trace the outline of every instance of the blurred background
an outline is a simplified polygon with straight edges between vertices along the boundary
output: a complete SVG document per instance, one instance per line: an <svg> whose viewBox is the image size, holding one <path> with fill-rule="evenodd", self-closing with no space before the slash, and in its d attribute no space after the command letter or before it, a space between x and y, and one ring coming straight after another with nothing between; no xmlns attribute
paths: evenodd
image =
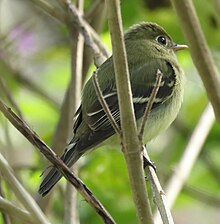
<svg viewBox="0 0 220 224"><path fill-rule="evenodd" d="M66 12L56 0L0 0L0 96L2 100L27 122L30 127L50 146L54 145L54 140L61 114L61 110L65 96L71 77L71 45L75 40L70 31L76 32L75 28L65 24ZM193 167L192 171L174 205L172 212L175 222L179 224L208 223L220 223L220 127L216 122L212 128ZM187 77L184 102L178 117L172 126L164 133L147 146L150 157L155 163L162 186L164 186L180 160L191 135L202 114L208 103L206 92L191 59L190 52L186 50L177 53L178 59ZM125 162L119 147L106 149L103 145L101 149L93 151L80 159L78 174L118 223L136 224L136 216L131 195ZM0 113L0 151L8 161L15 171L18 178L27 190L40 204L53 224L63 223L64 210L65 182L64 178L50 196L43 201L36 195L41 179L40 175L48 164L46 160ZM155 22L164 27L176 43L186 44L177 18L169 0L156 1L152 0L122 0L121 5L124 29L141 21L150 21ZM220 66L220 0L205 1L193 0L194 4L205 35L219 69ZM84 0L84 17L100 35L101 39L111 53L111 46L104 0ZM97 224L102 222L85 200L78 195L77 206L81 223ZM86 46L84 50L83 73L83 82L90 77L95 68L90 52ZM11 201L16 203L16 198L2 179L2 194ZM62 147L57 153L61 155ZM0 217L0 224L4 219ZM11 223L20 223L15 221Z"/></svg>

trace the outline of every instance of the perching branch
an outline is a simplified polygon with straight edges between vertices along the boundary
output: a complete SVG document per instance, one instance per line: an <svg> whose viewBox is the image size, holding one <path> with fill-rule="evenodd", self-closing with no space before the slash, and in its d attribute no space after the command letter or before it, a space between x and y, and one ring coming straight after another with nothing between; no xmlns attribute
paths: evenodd
<svg viewBox="0 0 220 224"><path fill-rule="evenodd" d="M152 166L148 165L146 166L145 167L145 171L147 178L148 181L151 187L153 194L153 198L154 202L159 210L160 216L163 222L163 224L173 224L174 222L168 205L166 196L163 189L162 188L159 181L154 168ZM145 161L150 161L146 148L144 147L143 151L144 157L147 160ZM156 221L155 223L157 223Z"/></svg>
<svg viewBox="0 0 220 224"><path fill-rule="evenodd" d="M198 70L204 85L206 89L207 94L214 109L215 115L220 124L220 90L219 92L220 86L220 75L217 68L215 64L212 56L203 33L195 10L193 4L192 0L172 0L173 5L176 11L180 21L181 26L186 37L191 51L193 61Z"/></svg>
<svg viewBox="0 0 220 224"><path fill-rule="evenodd" d="M161 219L163 220L163 224L174 224L173 219L167 203L166 197L164 192L161 186L157 176L155 170L151 165L147 165L146 167L145 165L145 172L150 185L153 192L153 198L156 205L160 213ZM157 71L155 84L149 99L149 101L145 110L142 121L141 123L138 137L139 137L140 144L143 145L143 139L144 131L148 116L149 116L151 110L158 91L160 87L161 80L163 75L159 69ZM145 147L143 147L143 155L145 160L149 162L150 160L147 151Z"/></svg>
<svg viewBox="0 0 220 224"><path fill-rule="evenodd" d="M24 137L28 139L28 141L38 148L40 151L59 171L77 190L85 199L95 210L103 220L105 224L106 223L109 224L113 224L115 223L113 219L110 215L105 209L100 202L96 199L92 193L80 179L74 176L74 175L70 170L56 154L39 138L37 134L28 127L26 123L21 120L17 115L12 112L10 108L8 108L0 99L0 109L1 111L5 116L12 124Z"/></svg>
<svg viewBox="0 0 220 224"><path fill-rule="evenodd" d="M136 124L134 114L131 89L125 48L122 27L122 22L120 8L120 0L106 0L108 15L109 26L111 35L111 39L113 50L113 57L114 67L116 79L116 84L118 96L119 104L121 125L123 138L122 137L123 152L125 157L133 195L134 201L136 208L139 223L153 223L152 218L151 210L145 184L143 168L142 169L143 160L141 152L141 148L138 137Z"/></svg>
<svg viewBox="0 0 220 224"><path fill-rule="evenodd" d="M167 203L165 194L160 184L155 171L153 167L149 165L145 165L145 171L152 190L153 192L154 201L159 210L162 219L164 224L174 224L173 219ZM145 110L144 116L142 121L140 130L139 135L139 140L141 145L143 145L143 142L142 142L145 125L153 104L155 98L159 89L163 73L158 69L155 82L154 87L150 96L149 101ZM107 104L103 96L101 89L99 85L97 75L95 71L92 78L95 90L100 103L102 106L111 124L115 130L116 133L120 134L122 138L122 134L120 129L118 125L115 121ZM143 154L144 158L146 161L150 161L150 159L148 155L145 147L143 147Z"/></svg>

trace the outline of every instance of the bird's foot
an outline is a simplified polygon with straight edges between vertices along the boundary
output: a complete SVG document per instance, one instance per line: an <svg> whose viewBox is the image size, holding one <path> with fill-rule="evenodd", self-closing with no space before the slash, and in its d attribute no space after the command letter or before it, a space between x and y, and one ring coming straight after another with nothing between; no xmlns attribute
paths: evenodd
<svg viewBox="0 0 220 224"><path fill-rule="evenodd" d="M156 173L156 167L155 163L151 160L147 159L144 155L143 157L143 162L144 170L147 166L151 166L154 170Z"/></svg>

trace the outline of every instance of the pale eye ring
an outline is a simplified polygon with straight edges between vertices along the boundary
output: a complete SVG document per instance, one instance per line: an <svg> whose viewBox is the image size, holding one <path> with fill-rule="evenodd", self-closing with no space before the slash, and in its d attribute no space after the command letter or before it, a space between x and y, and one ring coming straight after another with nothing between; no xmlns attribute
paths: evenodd
<svg viewBox="0 0 220 224"><path fill-rule="evenodd" d="M167 38L165 36L161 35L160 37L159 35L156 39L156 41L162 45L166 46L167 44Z"/></svg>

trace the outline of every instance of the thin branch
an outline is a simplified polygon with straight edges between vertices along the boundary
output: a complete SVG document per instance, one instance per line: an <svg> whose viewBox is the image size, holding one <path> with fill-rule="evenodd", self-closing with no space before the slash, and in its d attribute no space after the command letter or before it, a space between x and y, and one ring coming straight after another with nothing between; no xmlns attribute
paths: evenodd
<svg viewBox="0 0 220 224"><path fill-rule="evenodd" d="M70 25L74 24L77 28L78 30L83 36L85 40L85 43L92 49L95 63L96 66L98 67L105 61L107 54L106 55L102 55L102 53L98 47L94 42L91 36L91 34L85 21L80 14L76 7L71 2L71 0L60 0L60 1L71 13L70 21ZM107 53L106 51L105 53Z"/></svg>
<svg viewBox="0 0 220 224"><path fill-rule="evenodd" d="M8 212L4 212L3 208L4 210L4 204L1 208L1 202L0 203L0 209L2 209L3 213L2 211L2 217L3 223L7 224L11 224L11 222L9 214L6 213ZM6 200L3 198L5 197L4 194L2 186L2 180L0 177L0 199Z"/></svg>
<svg viewBox="0 0 220 224"><path fill-rule="evenodd" d="M201 158L203 162L210 174L212 176L216 183L217 184L220 186L220 178L219 165L215 163L215 161L210 155L210 150L207 149L209 148L204 148L200 157Z"/></svg>
<svg viewBox="0 0 220 224"><path fill-rule="evenodd" d="M162 78L163 75L159 69L157 71L155 84L149 99L149 101L145 110L140 127L139 134L139 139L141 143L142 146L143 144L143 136L145 127L147 120L148 117L152 108L154 101L155 98L159 89Z"/></svg>
<svg viewBox="0 0 220 224"><path fill-rule="evenodd" d="M159 210L164 224L172 224L174 223L172 218L171 213L167 205L166 198L165 194L162 188L156 175L155 171L152 166L146 166L145 169L147 177L154 195L154 200ZM118 125L115 121L107 104L102 94L102 92L99 85L97 75L95 71L92 78L96 93L100 103L112 125L116 132L117 134L118 132L121 136L121 131ZM156 79L155 84L149 99L149 103L147 105L139 134L139 138L142 145L142 138L145 126L147 119L152 107L155 98L159 89L162 77L162 73L158 70L156 75ZM144 158L148 161L150 161L149 157L145 148L144 146Z"/></svg>
<svg viewBox="0 0 220 224"><path fill-rule="evenodd" d="M154 202L156 205L160 213L161 219L163 220L163 224L173 224L174 222L168 205L167 202L166 196L163 189L162 188L159 181L154 168L152 166L148 165L145 168L145 172L149 183L153 192L153 196ZM146 160L146 161L150 161L146 148L144 147L143 151L143 155Z"/></svg>
<svg viewBox="0 0 220 224"><path fill-rule="evenodd" d="M171 213L167 204L166 197L164 192L161 186L155 171L153 167L149 165L148 164L145 168L145 172L148 180L150 184L153 194L154 201L159 211L164 224L173 224L174 222ZM146 123L151 110L156 96L158 92L161 83L162 77L163 75L159 69L157 71L155 84L150 96L149 101L146 107L140 127L138 136L139 138L140 144L143 145L143 136ZM144 158L146 161L150 161L147 151L145 147L143 147L143 154Z"/></svg>
<svg viewBox="0 0 220 224"><path fill-rule="evenodd" d="M71 90L70 92L71 85L69 83L69 85L64 96L64 97L60 110L60 115L54 132L53 135L51 147L56 154L58 155L62 154L63 150L65 147L67 143L68 134L69 128L69 103L71 97L70 94ZM37 201L43 211L46 211L50 202L51 198L53 194L53 190L51 194L50 194L46 197L41 197L38 193L37 196ZM72 125L72 120L71 123ZM46 171L45 174L46 176Z"/></svg>
<svg viewBox="0 0 220 224"><path fill-rule="evenodd" d="M214 109L215 115L220 124L220 90L219 92L220 84L220 75L214 61L201 28L195 9L191 0L186 0L182 1L178 0L172 0L173 5L176 11L180 21L181 26L186 37L191 51L193 61L199 72L201 78L206 89L207 94Z"/></svg>
<svg viewBox="0 0 220 224"><path fill-rule="evenodd" d="M104 5L104 0L96 0L92 2L91 5L90 9L85 13L84 18L86 21L90 22L92 17L93 19L95 15L96 16L97 9L98 11L100 6L101 7L103 3Z"/></svg>
<svg viewBox="0 0 220 224"><path fill-rule="evenodd" d="M20 208L19 209L17 205L15 205L9 201L1 197L0 198L0 210L6 213L11 216L13 216L20 220L23 223L35 224L39 223L38 221L34 219L32 215L25 210L24 210Z"/></svg>
<svg viewBox="0 0 220 224"><path fill-rule="evenodd" d="M120 112L120 117L122 132L123 134L122 139L123 151L127 166L130 182L139 223L153 223L150 205L147 192L144 178L144 174L142 166L143 160L141 153L141 148L138 137L133 107L131 88L130 84L128 66L126 57L126 53L122 28L122 21L120 9L120 0L106 0L106 2L108 13L108 19L111 36L111 40L113 49L113 57L114 67L116 79L116 84L118 96Z"/></svg>
<svg viewBox="0 0 220 224"><path fill-rule="evenodd" d="M98 67L104 60L110 56L106 46L104 45L99 36L93 28L85 21L76 8L70 1L60 0L59 0L62 4L63 5L69 9L70 9L71 14L70 15L70 20L66 15L66 9L64 15L60 14L58 14L54 8L45 1L41 0L32 0L34 3L51 16L63 23L68 24L72 22L76 27L80 33L84 36L85 42L87 46L91 47L96 63Z"/></svg>
<svg viewBox="0 0 220 224"><path fill-rule="evenodd" d="M81 95L82 87L82 76L83 58L84 40L82 35L78 32L76 30L70 29L71 51L71 74L70 85L69 100L69 104L68 111L69 109L68 126L68 136L72 136L72 122L76 111L80 104ZM77 204L77 192L69 182L67 182L65 194L65 202L64 206L65 210L64 217L64 223L70 223L79 224L79 218ZM84 1L82 0L77 0L77 7L80 13L83 13ZM75 164L71 169L73 172L78 173L78 164Z"/></svg>
<svg viewBox="0 0 220 224"><path fill-rule="evenodd" d="M46 224L48 224L49 223L44 215L34 200L15 177L12 171L12 169L9 165L8 163L2 155L1 153L0 156L0 166L1 174L4 180L8 183L15 194L16 196L23 205L30 213L32 217L32 220L35 220L35 223Z"/></svg>
<svg viewBox="0 0 220 224"><path fill-rule="evenodd" d="M211 129L215 119L214 115L213 110L210 104L208 104L196 126L186 147L184 151L184 153L176 167L171 177L168 181L165 190L167 197L168 206L171 208L173 205L176 199L188 177L189 176L198 156L207 137ZM158 213L155 217L155 223L157 223L160 219Z"/></svg>
<svg viewBox="0 0 220 224"><path fill-rule="evenodd" d="M32 92L38 95L54 108L55 110L59 110L59 106L60 106L55 99L51 96L42 88L31 80L30 78L26 77L18 71L14 71L14 72L10 74L14 77L14 79L22 85L24 86Z"/></svg>
<svg viewBox="0 0 220 224"><path fill-rule="evenodd" d="M13 107L14 109L18 114L21 118L23 117L21 112L16 102L12 96L11 93L5 84L3 80L2 76L0 76L0 91L5 95L7 99Z"/></svg>
<svg viewBox="0 0 220 224"><path fill-rule="evenodd" d="M85 199L95 210L99 216L103 219L104 223L112 224L115 223L111 216L110 215L105 209L100 202L96 199L92 193L80 179L74 176L74 175L70 170L56 154L39 138L37 134L28 127L26 123L21 120L17 115L12 112L10 108L8 108L0 99L0 109L1 111L5 116L20 133L31 143L39 149L42 154L54 165L67 180L72 183L72 184Z"/></svg>
<svg viewBox="0 0 220 224"><path fill-rule="evenodd" d="M9 75L17 82L25 87L34 93L38 95L48 102L53 108L58 110L59 106L55 100L45 92L42 88L37 85L31 80L27 77L25 75L21 74L19 70L16 70L16 68L12 68L9 63L8 64L6 60L0 60L0 66L2 66L8 71L7 74L8 75Z"/></svg>
<svg viewBox="0 0 220 224"><path fill-rule="evenodd" d="M151 165L147 165L146 167L145 165L145 172L150 185L153 192L153 198L156 205L159 211L164 224L174 224L173 219L167 203L165 194L161 186L157 176L155 170ZM146 107L140 127L138 136L139 138L140 144L143 145L143 137L145 126L149 115L153 105L154 101L159 89L163 75L159 69L157 71L155 84L150 96L149 101ZM146 148L143 146L143 152L144 160L149 161L150 161Z"/></svg>
<svg viewBox="0 0 220 224"><path fill-rule="evenodd" d="M206 205L213 206L219 209L220 205L220 197L216 194L212 192L208 192L201 189L196 188L188 185L185 185L183 188L183 192L188 195L194 198L199 201L203 202Z"/></svg>
<svg viewBox="0 0 220 224"><path fill-rule="evenodd" d="M121 137L121 132L120 128L116 122L103 96L102 91L99 85L97 74L98 73L94 72L92 78L93 83L95 90L97 96L100 103L108 118L110 122L116 133L118 133Z"/></svg>
<svg viewBox="0 0 220 224"><path fill-rule="evenodd" d="M48 1L44 0L31 0L35 5L41 9L43 9L43 12L45 12L52 17L58 21L62 23L66 23L67 19L68 16L60 10L59 10L50 4Z"/></svg>

